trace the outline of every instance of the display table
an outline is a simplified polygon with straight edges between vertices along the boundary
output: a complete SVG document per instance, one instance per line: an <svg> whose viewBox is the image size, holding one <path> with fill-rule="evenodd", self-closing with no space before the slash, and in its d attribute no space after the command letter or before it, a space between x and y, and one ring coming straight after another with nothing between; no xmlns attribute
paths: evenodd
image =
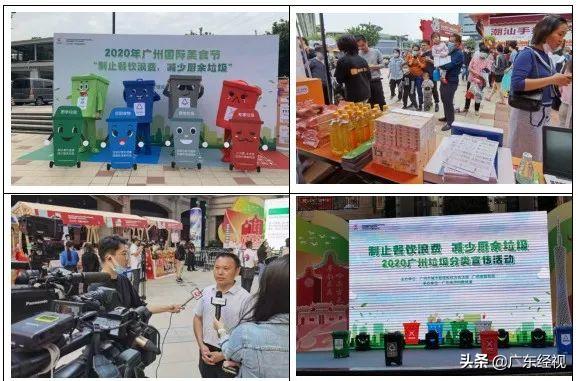
<svg viewBox="0 0 578 381"><path fill-rule="evenodd" d="M366 177L371 180L385 181L391 183L418 184L423 183L423 175L414 175L407 173L396 171L390 168L377 164L372 161L363 168L361 175L367 175ZM310 158L323 161L335 165L341 165L341 158L334 155L331 151L331 146L328 144L318 148L310 148L298 147L298 153Z"/></svg>
<svg viewBox="0 0 578 381"><path fill-rule="evenodd" d="M499 348L499 354L508 357L515 355L519 357L512 360L512 368L497 371L491 366L485 369L475 368L461 368L460 361L462 354L469 354L472 363L479 352L480 348L465 349L451 348L432 350L414 348L403 350L403 366L385 366L384 350L374 350L362 352L351 351L349 357L334 359L332 351L310 352L296 353L297 376L314 375L334 376L339 375L401 375L406 374L445 375L505 374L540 373L556 374L565 373L572 375L572 356L565 356L566 367L557 369L551 368L524 368L523 356L556 355L556 347L537 348L525 347L514 347L505 349Z"/></svg>
<svg viewBox="0 0 578 381"><path fill-rule="evenodd" d="M372 161L365 166L362 170L362 176L365 175L368 179L373 180L384 181L390 183L415 184L423 184L423 174L417 175L396 171L378 164ZM298 147L298 153L307 157L334 165L341 166L341 158L334 155L331 151L331 146L327 144L318 148L312 148ZM498 183L515 184L514 171L520 163L521 159L517 157L512 157L509 149L501 147L500 151L508 155L498 155L504 158L500 161L502 166L507 163L513 166L511 173L499 173ZM541 162L533 161L534 168L539 174L539 181L542 185L545 183L543 175L543 166Z"/></svg>

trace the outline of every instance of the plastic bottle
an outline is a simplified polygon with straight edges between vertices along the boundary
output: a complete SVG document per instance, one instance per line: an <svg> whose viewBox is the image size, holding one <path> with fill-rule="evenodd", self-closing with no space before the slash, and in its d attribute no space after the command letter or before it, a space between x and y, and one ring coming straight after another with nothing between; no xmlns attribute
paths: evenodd
<svg viewBox="0 0 578 381"><path fill-rule="evenodd" d="M529 152L524 152L519 166L518 167L515 174L516 182L520 184L530 184L534 182L534 170L533 165L532 156Z"/></svg>
<svg viewBox="0 0 578 381"><path fill-rule="evenodd" d="M330 122L330 138L331 150L333 154L340 157L343 153L343 140L341 136L340 125L341 121L341 117L340 112L336 111L333 118Z"/></svg>

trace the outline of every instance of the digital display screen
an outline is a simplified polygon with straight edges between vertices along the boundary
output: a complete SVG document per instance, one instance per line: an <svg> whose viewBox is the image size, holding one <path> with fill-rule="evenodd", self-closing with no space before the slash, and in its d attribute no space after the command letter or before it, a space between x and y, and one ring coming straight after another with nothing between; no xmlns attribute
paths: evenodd
<svg viewBox="0 0 578 381"><path fill-rule="evenodd" d="M419 338L424 339L428 330L428 323L442 322L444 335L458 332L453 327L467 328L473 331L484 326L497 330L502 328L510 332L510 337L527 337L534 328L543 328L551 338L552 331L551 295L546 212L513 213L358 220L349 221L349 263L350 269L349 328L353 335L362 332L378 335L385 331L404 331L404 323L419 323Z"/></svg>

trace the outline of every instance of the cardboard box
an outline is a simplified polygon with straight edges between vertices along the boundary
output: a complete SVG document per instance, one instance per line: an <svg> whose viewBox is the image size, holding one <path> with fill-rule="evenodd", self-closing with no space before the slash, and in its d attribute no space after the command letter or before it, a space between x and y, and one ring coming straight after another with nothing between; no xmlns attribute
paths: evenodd
<svg viewBox="0 0 578 381"><path fill-rule="evenodd" d="M373 155L375 162L398 171L418 175L422 170L435 150L436 141L435 134L435 119L433 114L400 110L395 110L383 115L375 121L375 133Z"/></svg>
<svg viewBox="0 0 578 381"><path fill-rule="evenodd" d="M320 105L324 105L324 98L323 94L322 83L319 78L301 78L296 81L296 101L298 109L312 103Z"/></svg>

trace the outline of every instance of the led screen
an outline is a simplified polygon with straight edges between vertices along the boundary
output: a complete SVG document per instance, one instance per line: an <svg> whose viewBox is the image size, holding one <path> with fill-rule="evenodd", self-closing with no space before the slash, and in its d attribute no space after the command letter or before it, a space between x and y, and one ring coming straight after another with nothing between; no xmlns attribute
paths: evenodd
<svg viewBox="0 0 578 381"><path fill-rule="evenodd" d="M350 303L349 310L349 326L353 334L364 332L376 335L385 331L404 331L404 323L419 322L419 338L423 340L428 330L428 322L442 322L444 337L466 327L472 330L490 324L494 330L503 328L510 332L511 340L528 341L531 330L542 327L551 336L552 323L547 228L547 216L545 212L512 213L360 220L352 220L349 224Z"/></svg>

